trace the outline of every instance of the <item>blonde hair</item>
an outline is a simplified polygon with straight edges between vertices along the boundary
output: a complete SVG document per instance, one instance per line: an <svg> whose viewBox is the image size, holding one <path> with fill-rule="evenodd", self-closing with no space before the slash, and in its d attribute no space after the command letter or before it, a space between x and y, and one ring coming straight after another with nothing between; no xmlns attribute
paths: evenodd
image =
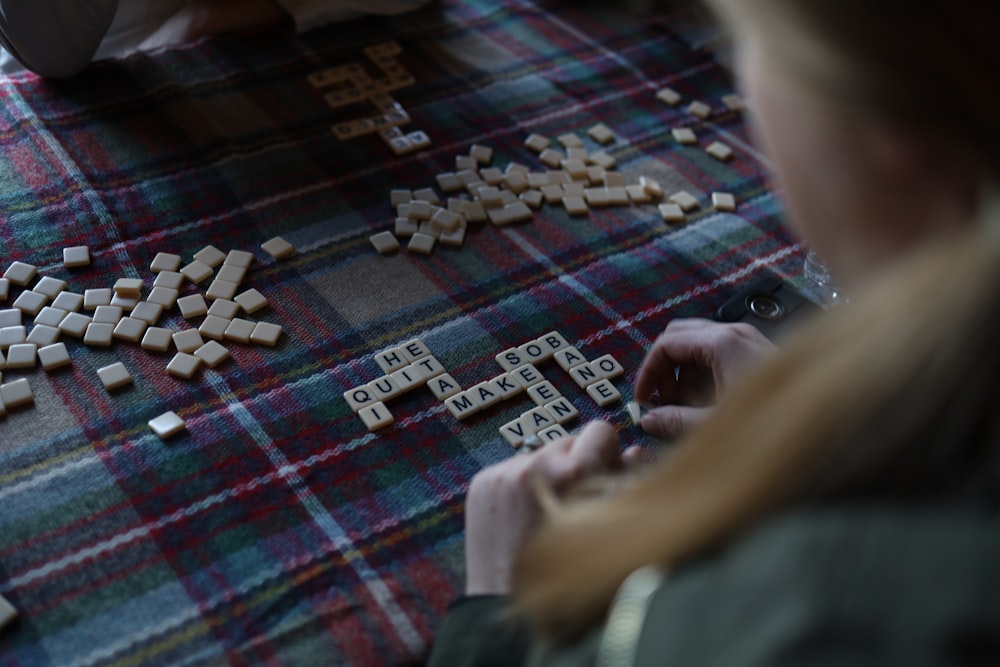
<svg viewBox="0 0 1000 667"><path fill-rule="evenodd" d="M981 201L981 222L900 262L847 308L825 314L789 342L781 355L731 390L711 421L691 433L647 477L612 498L558 510L520 554L514 570L514 605L539 631L552 638L569 638L600 622L616 590L627 575L642 565L677 566L725 542L781 508L832 499L883 494L891 498L956 497L975 490L979 473L996 483L1000 458L1000 416L994 415L991 393L1000 371L1000 215ZM796 5L797 19L812 12L814 19L853 7L860 22L879 3L857 0L833 3L822 0L771 0L770 4ZM823 38L858 62L873 61L879 48L892 51L892 44L853 46L853 37L828 25L821 29ZM872 102L880 107L886 99L918 101L924 85L916 72L897 81L899 89ZM980 119L1000 148L1000 124L992 116L996 106L967 114ZM879 62L871 79L860 81L857 91L882 78L893 67L910 67L891 56ZM945 109L940 109L930 123L945 123ZM965 99L971 104L976 97L970 86ZM976 20L950 9L961 21Z"/></svg>

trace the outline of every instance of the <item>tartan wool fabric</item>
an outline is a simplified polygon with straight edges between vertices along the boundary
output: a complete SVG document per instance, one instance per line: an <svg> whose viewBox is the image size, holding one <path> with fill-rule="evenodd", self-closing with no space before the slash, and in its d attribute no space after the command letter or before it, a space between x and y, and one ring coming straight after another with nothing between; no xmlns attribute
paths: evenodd
<svg viewBox="0 0 1000 667"><path fill-rule="evenodd" d="M181 48L94 64L74 79L50 83L28 74L0 80L0 270L19 259L67 282L71 291L110 286L119 277L141 277L151 287L150 262L158 251L190 257L207 244L255 253L243 285L260 289L271 305L250 318L279 323L285 330L276 347L227 343L232 359L187 381L165 374L169 354L151 353L123 340L101 349L64 336L73 364L57 371L7 369L2 381L28 378L36 403L0 418L0 593L20 611L18 620L0 632L0 667L176 665L396 665L421 663L450 601L463 582L463 499L469 480L480 468L513 455L497 429L532 406L523 396L459 422L424 388L388 401L395 425L371 434L341 395L380 376L374 353L419 337L464 388L499 375L496 353L555 330L591 359L610 353L624 365L623 403L601 409L553 363L540 370L588 419L605 418L621 426L623 441L644 442L622 410L643 353L671 318L710 315L736 289L763 272L797 280L803 257L781 223L780 210L741 116L719 102L733 88L728 72L675 33L670 15L640 21L599 4L474 1L432 5L411 16L340 24L298 36L283 30L252 36L206 39ZM581 135L598 121L614 129L617 139L607 148L631 183L643 174L659 180L667 194L685 188L702 203L685 224L663 224L654 204L601 208L579 218L546 204L524 225L472 229L463 248L438 247L431 256L375 253L367 237L393 226L389 189L428 187L475 143L494 148L493 165L542 166L523 142L528 133ZM348 110L330 108L306 76L364 58L362 48L391 38L402 44L398 60L417 82L393 93L433 145L397 158L375 134L339 141L330 129ZM103 389L95 370L122 360L135 383L113 393ZM145 423L170 409L186 420L186 431L162 442ZM277 262L259 244L279 234L295 245L298 254ZM64 269L62 248L89 244L90 267ZM738 196L737 213L715 212L708 196L719 189ZM716 138L734 147L734 159L722 164L703 151ZM678 125L696 129L699 146L679 146L669 134ZM692 98L709 103L715 115L703 122L684 111ZM663 85L681 92L686 103L670 108L654 97ZM160 326L190 328L174 307Z"/></svg>

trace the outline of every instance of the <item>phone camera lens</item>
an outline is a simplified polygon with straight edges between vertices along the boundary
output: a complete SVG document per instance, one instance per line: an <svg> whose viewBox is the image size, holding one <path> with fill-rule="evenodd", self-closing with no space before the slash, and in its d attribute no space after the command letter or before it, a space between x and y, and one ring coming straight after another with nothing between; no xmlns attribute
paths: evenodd
<svg viewBox="0 0 1000 667"><path fill-rule="evenodd" d="M755 295L748 298L747 303L748 309L755 315L767 320L776 320L782 317L785 313L785 307L781 302L770 296Z"/></svg>

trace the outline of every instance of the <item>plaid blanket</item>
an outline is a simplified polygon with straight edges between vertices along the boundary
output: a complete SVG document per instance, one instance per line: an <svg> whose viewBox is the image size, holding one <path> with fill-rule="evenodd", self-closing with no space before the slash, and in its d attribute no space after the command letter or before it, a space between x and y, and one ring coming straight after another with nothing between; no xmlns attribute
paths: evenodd
<svg viewBox="0 0 1000 667"><path fill-rule="evenodd" d="M36 403L0 419L0 593L18 608L21 618L0 633L0 665L340 665L419 664L463 578L463 494L473 473L513 454L497 428L527 409L516 399L459 423L426 389L391 401L396 425L370 434L341 394L380 376L374 353L419 337L463 387L498 375L495 354L555 329L591 358L611 352L628 371L616 384L625 397L644 351L672 317L709 316L736 288L765 271L798 280L801 250L782 228L779 208L742 118L719 102L733 87L727 72L675 33L670 15L639 21L597 3L476 0L433 5L411 16L354 22L298 36L282 31L250 37L207 39L183 48L95 64L75 79L50 83L27 74L0 81L0 269L19 259L81 291L128 277L150 278L149 264L158 251L190 256L207 244L255 253L247 281L271 301L261 318L285 327L278 346L231 345L231 361L185 382L164 373L168 358L120 341L102 350L66 338L73 365L58 372L6 370L3 381L28 377ZM654 205L605 208L572 218L559 206L544 206L527 225L473 230L463 248L439 248L432 256L376 254L367 237L392 226L389 189L428 187L475 143L495 148L494 165L542 166L522 142L528 134L580 133L601 121L618 135L608 150L630 180L651 175L669 192L686 188L703 202L684 225L663 224ZM417 82L393 93L433 145L397 158L375 134L340 141L330 128L342 115L306 79L316 71L363 59L362 48L393 37L402 45L399 61ZM620 425L625 441L643 441L618 404L601 409L562 372L542 371L581 410L581 419L604 418ZM702 122L654 98L663 85L713 106L714 117ZM95 369L123 360L135 384L111 394L100 385ZM162 442L145 423L168 409L187 420L186 432ZM62 267L63 247L89 244L93 264L80 270ZM278 262L260 251L260 243L280 234L299 252ZM714 190L732 191L740 202L736 214L715 212L705 201ZM724 164L704 154L704 145L716 138L734 147L735 158ZM701 146L678 146L668 131L679 124L696 128ZM164 320L178 328L184 322L174 308Z"/></svg>

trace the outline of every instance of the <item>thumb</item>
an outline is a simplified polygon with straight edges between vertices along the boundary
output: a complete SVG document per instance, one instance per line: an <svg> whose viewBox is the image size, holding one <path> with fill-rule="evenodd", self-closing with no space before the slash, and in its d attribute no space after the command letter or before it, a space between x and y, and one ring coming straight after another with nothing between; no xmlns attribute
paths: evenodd
<svg viewBox="0 0 1000 667"><path fill-rule="evenodd" d="M682 406L660 406L649 411L641 418L641 428L651 435L662 438L667 438L676 436L703 422L711 415L713 408L706 408Z"/></svg>

